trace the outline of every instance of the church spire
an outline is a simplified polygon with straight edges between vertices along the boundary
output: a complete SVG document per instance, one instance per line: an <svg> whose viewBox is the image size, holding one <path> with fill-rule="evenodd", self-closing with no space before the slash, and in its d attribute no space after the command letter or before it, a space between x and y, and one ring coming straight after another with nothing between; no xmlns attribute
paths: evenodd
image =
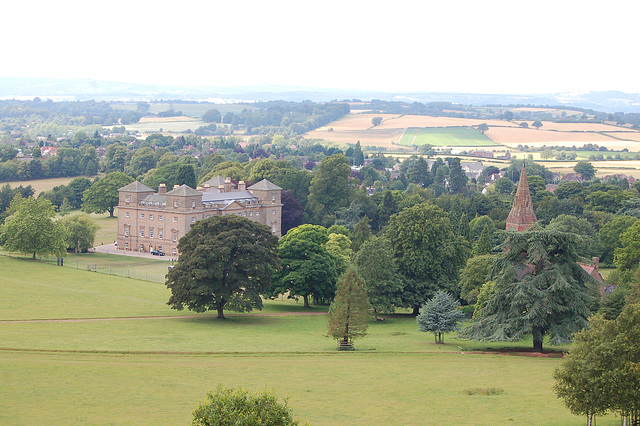
<svg viewBox="0 0 640 426"><path fill-rule="evenodd" d="M527 229L533 225L537 220L535 213L533 209L533 205L529 189L525 166L524 161L517 189L512 208L506 222L506 230L513 229L517 231L522 231Z"/></svg>

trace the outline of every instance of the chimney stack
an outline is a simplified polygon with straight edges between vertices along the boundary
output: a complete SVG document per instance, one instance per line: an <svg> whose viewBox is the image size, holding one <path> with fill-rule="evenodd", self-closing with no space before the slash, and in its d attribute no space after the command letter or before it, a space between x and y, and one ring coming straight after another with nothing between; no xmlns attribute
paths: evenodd
<svg viewBox="0 0 640 426"><path fill-rule="evenodd" d="M227 192L231 192L231 186L232 186L230 177L226 177L228 178L225 178L224 187L224 192L229 193Z"/></svg>
<svg viewBox="0 0 640 426"><path fill-rule="evenodd" d="M245 191L246 189L246 184L242 179L238 184L238 190L241 191Z"/></svg>
<svg viewBox="0 0 640 426"><path fill-rule="evenodd" d="M166 194L166 185L165 183L161 183L158 188L158 194L161 195L162 195Z"/></svg>
<svg viewBox="0 0 640 426"><path fill-rule="evenodd" d="M599 257L592 257L592 261L594 268L595 271L598 272L599 272Z"/></svg>
<svg viewBox="0 0 640 426"><path fill-rule="evenodd" d="M218 188L218 193L224 193L225 191L225 186L223 185L219 185Z"/></svg>

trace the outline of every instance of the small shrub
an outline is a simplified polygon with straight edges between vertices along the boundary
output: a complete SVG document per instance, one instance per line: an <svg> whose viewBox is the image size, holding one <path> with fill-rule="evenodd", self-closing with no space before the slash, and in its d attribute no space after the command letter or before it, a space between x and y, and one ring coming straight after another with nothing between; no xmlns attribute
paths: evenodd
<svg viewBox="0 0 640 426"><path fill-rule="evenodd" d="M256 395L250 394L247 390L231 388L225 388L220 384L215 392L211 391L207 393L207 400L199 405L194 412L192 425L213 426L240 425L297 425L299 421L293 420L292 413L287 404L287 398L280 402L275 394L266 390Z"/></svg>

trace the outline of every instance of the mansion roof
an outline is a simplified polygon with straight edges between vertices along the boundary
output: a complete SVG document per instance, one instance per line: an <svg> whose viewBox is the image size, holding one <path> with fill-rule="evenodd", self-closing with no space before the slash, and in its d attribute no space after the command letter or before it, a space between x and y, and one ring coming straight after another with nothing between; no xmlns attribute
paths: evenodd
<svg viewBox="0 0 640 426"><path fill-rule="evenodd" d="M265 179L264 179L259 182L253 185L248 188L250 190L281 190L282 188Z"/></svg>
<svg viewBox="0 0 640 426"><path fill-rule="evenodd" d="M133 192L137 193L142 192L153 192L155 191L151 188L136 180L136 181L133 182L119 189L118 191L129 192Z"/></svg>

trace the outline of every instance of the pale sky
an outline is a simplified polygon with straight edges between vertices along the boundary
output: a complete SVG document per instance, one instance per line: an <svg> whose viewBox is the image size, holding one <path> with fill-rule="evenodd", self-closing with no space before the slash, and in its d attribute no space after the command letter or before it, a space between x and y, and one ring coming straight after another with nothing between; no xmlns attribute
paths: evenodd
<svg viewBox="0 0 640 426"><path fill-rule="evenodd" d="M123 82L189 85L234 86L267 85L414 92L528 93L533 94L609 90L640 93L640 61L638 54L640 0L596 2L563 0L522 2L508 1L401 0L387 1L221 0L171 2L123 0L96 2L66 0L50 1L19 0L3 5L0 26L1 77L35 77L86 78Z"/></svg>

